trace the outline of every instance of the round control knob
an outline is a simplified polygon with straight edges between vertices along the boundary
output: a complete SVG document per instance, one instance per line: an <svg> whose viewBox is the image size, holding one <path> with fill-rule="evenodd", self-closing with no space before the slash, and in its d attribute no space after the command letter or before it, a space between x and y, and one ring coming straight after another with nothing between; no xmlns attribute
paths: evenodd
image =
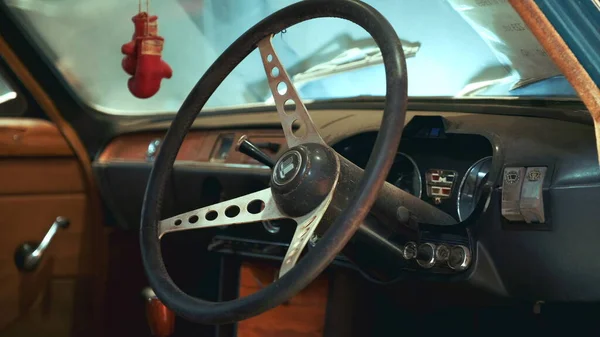
<svg viewBox="0 0 600 337"><path fill-rule="evenodd" d="M450 249L447 245L443 244L441 244L436 247L435 257L436 255L436 261L444 262L448 260L450 255Z"/></svg>
<svg viewBox="0 0 600 337"><path fill-rule="evenodd" d="M471 254L469 249L464 246L460 245L458 246L453 246L450 250L450 255L447 262L449 267L454 270L458 271L462 271L468 268L470 264L471 260Z"/></svg>
<svg viewBox="0 0 600 337"><path fill-rule="evenodd" d="M418 246L416 259L418 264L422 267L427 269L431 268L435 265L436 259L435 255L436 247L433 243L424 243Z"/></svg>
<svg viewBox="0 0 600 337"><path fill-rule="evenodd" d="M404 247L402 252L403 256L406 260L410 260L416 257L417 253L417 247L416 243L412 242L407 242Z"/></svg>

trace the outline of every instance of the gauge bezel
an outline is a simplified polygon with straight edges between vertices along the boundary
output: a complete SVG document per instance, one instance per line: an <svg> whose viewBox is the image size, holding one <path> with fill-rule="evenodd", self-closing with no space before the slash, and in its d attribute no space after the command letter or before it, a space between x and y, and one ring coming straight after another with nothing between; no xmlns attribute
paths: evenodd
<svg viewBox="0 0 600 337"><path fill-rule="evenodd" d="M418 191L418 195L414 195L421 200L423 188L423 182L421 172L418 166L413 158L405 153L401 152L397 152L396 154L396 158L394 162L394 164L396 164L399 156L402 156L409 160L413 166L413 168L418 177L418 187L419 185Z"/></svg>
<svg viewBox="0 0 600 337"><path fill-rule="evenodd" d="M466 171L463 177L459 186L457 198L457 213L459 220L459 222L466 220L461 214L461 210L460 205L463 194L463 191L464 185L469 176L471 171L478 165L483 162L489 160L490 162L490 171L491 169L491 161L493 160L493 156L487 156L478 160L469 167ZM472 212L467 216L467 218L472 214Z"/></svg>

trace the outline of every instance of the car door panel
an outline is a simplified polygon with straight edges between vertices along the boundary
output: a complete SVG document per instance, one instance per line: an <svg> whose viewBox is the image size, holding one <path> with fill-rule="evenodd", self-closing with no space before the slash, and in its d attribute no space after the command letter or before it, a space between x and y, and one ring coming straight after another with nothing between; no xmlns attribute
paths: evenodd
<svg viewBox="0 0 600 337"><path fill-rule="evenodd" d="M52 301L65 299L73 288L73 280L89 273L91 267L83 263L82 244L88 202L81 168L69 145L54 124L44 120L17 118L0 118L0 215L0 229L3 233L0 237L0 305L2 311L0 318L0 334L9 335L24 331L17 327L32 325L28 316L42 304L53 306ZM70 219L70 227L59 231L44 254L41 264L32 272L18 271L14 261L15 250L24 242L40 242L57 216L64 216ZM68 336L68 329L64 331L48 330L46 326L54 324L46 318L55 317L46 315L37 326L39 332L55 331ZM58 282L58 288L54 283L57 278L66 278L67 282ZM70 316L72 312L66 311L62 314ZM28 331L36 327L28 326Z"/></svg>

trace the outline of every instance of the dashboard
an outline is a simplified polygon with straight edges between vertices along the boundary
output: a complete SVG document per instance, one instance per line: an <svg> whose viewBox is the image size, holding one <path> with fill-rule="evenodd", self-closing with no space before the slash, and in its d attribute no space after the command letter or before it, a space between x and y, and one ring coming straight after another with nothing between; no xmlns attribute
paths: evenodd
<svg viewBox="0 0 600 337"><path fill-rule="evenodd" d="M431 266L393 255L378 256L375 249L356 246L364 267L380 262L391 270L390 278L399 277L427 282L460 282L498 295L534 300L561 301L600 300L600 262L587 258L597 253L595 238L600 237L595 205L600 195L600 177L595 146L593 125L584 121L503 113L442 112L414 110L407 112L407 122L393 166L387 178L388 182L446 212L457 221L452 226L437 226L424 223L392 224L400 229L385 238L403 252L410 243L432 247L466 247L470 255L469 264L464 268L454 269L436 261ZM237 152L230 144L245 133L275 158L286 149L276 111L265 111L199 117L179 153L163 211L165 217L255 191L268 185L270 170ZM146 130L137 127L113 139L96 158L93 168L114 226L127 230L137 230L143 193L152 162L152 142L161 138L168 125L168 120L149 123ZM380 110L360 110L312 109L308 108L324 140L342 155L360 167L366 164L376 137L382 114ZM294 222L270 222L206 230L211 239L207 248L216 253L275 260L282 259L295 228ZM349 254L342 254L334 263L366 272Z"/></svg>

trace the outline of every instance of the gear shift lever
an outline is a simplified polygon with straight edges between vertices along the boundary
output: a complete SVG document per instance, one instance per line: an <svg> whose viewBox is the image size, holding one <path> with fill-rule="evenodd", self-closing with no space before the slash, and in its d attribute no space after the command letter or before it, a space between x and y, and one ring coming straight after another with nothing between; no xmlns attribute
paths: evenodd
<svg viewBox="0 0 600 337"><path fill-rule="evenodd" d="M243 134L238 141L236 146L236 150L250 157L267 166L272 169L275 165L275 161L269 156L259 149L259 147L249 141L247 136Z"/></svg>
<svg viewBox="0 0 600 337"><path fill-rule="evenodd" d="M156 296L154 292L151 288L148 287L143 289L142 294L146 304L146 313L148 322L152 335L158 337L167 337L172 335L174 331L175 316L173 312L162 303Z"/></svg>

